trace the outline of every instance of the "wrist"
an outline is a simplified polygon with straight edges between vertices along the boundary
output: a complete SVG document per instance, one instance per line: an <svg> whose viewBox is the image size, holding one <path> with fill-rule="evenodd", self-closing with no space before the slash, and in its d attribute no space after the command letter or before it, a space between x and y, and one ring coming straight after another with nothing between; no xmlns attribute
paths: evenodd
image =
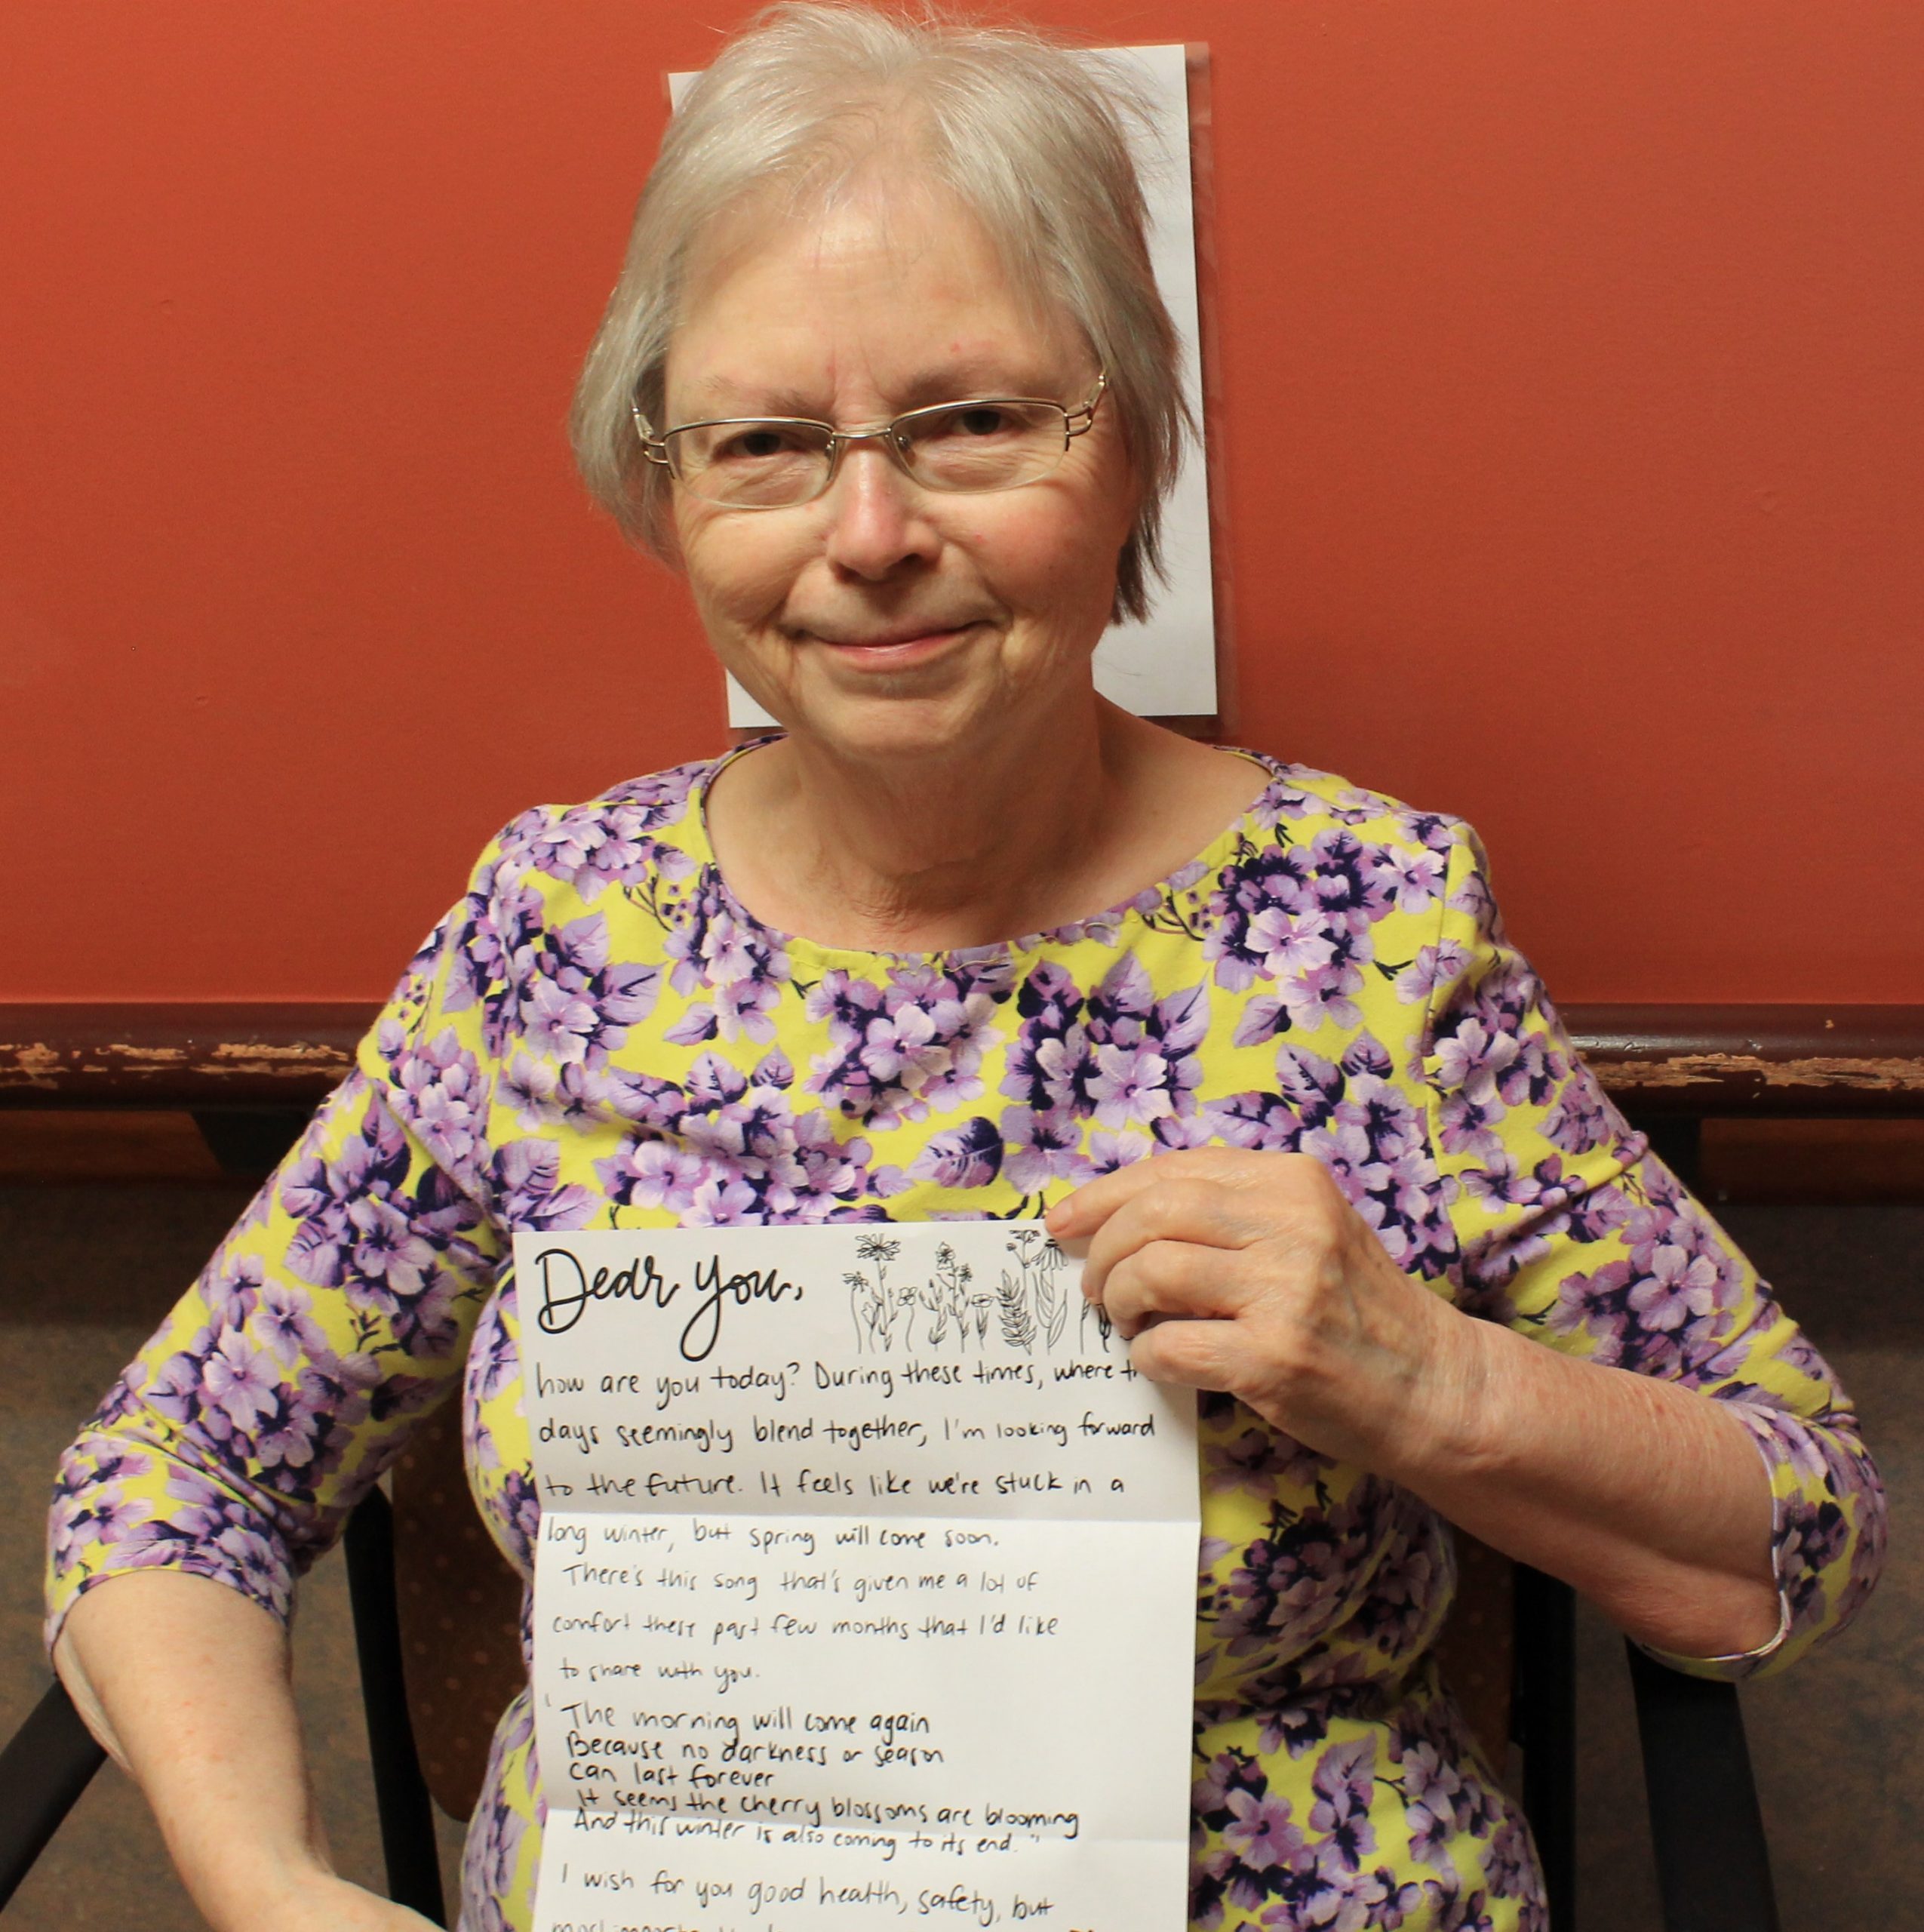
<svg viewBox="0 0 1924 1932"><path fill-rule="evenodd" d="M1464 1314L1441 1297L1425 1293L1430 1305L1420 1372L1412 1379L1409 1401L1401 1405L1376 1472L1419 1494L1482 1479L1494 1472L1504 1435L1499 1414L1506 1386L1502 1344L1515 1340L1506 1331Z"/></svg>
<svg viewBox="0 0 1924 1932"><path fill-rule="evenodd" d="M265 1932L265 1927L307 1924L315 1901L340 1884L324 1852L312 1840L287 1844L248 1842L235 1833L211 1857L184 1853L186 1848L170 1844L177 1867L213 1932Z"/></svg>

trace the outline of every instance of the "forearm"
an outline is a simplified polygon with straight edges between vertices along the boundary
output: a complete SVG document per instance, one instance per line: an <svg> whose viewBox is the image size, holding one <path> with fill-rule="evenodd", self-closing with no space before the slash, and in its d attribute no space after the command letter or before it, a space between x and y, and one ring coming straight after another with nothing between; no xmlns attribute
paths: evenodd
<svg viewBox="0 0 1924 1932"><path fill-rule="evenodd" d="M1511 1331L1451 1312L1457 1356L1449 1395L1393 1444L1376 1466L1477 1538L1572 1583L1630 1636L1679 1654L1705 1657L1739 1653L1766 1643L1777 1632L1780 1609L1771 1561L1772 1498L1764 1463L1743 1424L1713 1400L1675 1383L1583 1361L1547 1348Z"/></svg>
<svg viewBox="0 0 1924 1932"><path fill-rule="evenodd" d="M267 1611L222 1583L179 1572L157 1571L118 1575L82 1596L68 1617L54 1655L59 1674L97 1737L138 1782L152 1808L185 1884L216 1932L272 1924L274 1903L327 1868L324 1839L306 1770L284 1632Z"/></svg>

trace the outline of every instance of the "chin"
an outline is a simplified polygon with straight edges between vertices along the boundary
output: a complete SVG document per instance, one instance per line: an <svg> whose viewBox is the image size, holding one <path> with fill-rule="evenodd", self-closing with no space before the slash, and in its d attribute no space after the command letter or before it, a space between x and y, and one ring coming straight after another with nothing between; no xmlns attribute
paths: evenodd
<svg viewBox="0 0 1924 1932"><path fill-rule="evenodd" d="M967 675L933 679L925 672L894 676L868 673L854 689L840 680L804 675L761 693L745 679L740 680L791 735L853 758L941 755L997 728L995 719L1009 712L1010 694L997 683Z"/></svg>

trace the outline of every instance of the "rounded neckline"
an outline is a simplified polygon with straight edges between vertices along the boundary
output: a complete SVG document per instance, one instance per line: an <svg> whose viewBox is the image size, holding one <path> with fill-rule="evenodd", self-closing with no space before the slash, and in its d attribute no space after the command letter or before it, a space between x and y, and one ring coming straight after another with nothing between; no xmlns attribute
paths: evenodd
<svg viewBox="0 0 1924 1932"><path fill-rule="evenodd" d="M693 856L710 875L715 890L732 918L766 939L785 956L831 968L839 965L933 966L948 960L980 961L1079 943L1093 932L1142 920L1151 906L1159 907L1220 863L1246 835L1250 821L1288 775L1289 767L1268 754L1238 746L1212 746L1222 754L1243 758L1268 774L1268 781L1234 818L1189 860L1116 904L1080 920L1006 939L930 952L871 950L829 945L776 928L759 918L738 897L720 865L708 829L708 792L725 768L744 755L779 741L785 734L776 731L745 740L708 762L692 789L693 823L702 849Z"/></svg>

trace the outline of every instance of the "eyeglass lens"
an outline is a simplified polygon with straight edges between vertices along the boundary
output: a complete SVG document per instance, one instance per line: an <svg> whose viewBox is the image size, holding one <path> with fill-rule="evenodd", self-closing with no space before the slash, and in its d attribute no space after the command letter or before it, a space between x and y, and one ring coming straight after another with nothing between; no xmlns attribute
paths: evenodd
<svg viewBox="0 0 1924 1932"><path fill-rule="evenodd" d="M954 491L993 491L1040 480L1060 464L1068 442L1067 412L1051 403L997 400L933 406L897 418L884 441L908 473L927 488ZM829 481L834 432L819 424L776 419L691 425L669 432L662 439L672 471L684 487L708 500L741 506L781 506L806 502L822 493Z"/></svg>

